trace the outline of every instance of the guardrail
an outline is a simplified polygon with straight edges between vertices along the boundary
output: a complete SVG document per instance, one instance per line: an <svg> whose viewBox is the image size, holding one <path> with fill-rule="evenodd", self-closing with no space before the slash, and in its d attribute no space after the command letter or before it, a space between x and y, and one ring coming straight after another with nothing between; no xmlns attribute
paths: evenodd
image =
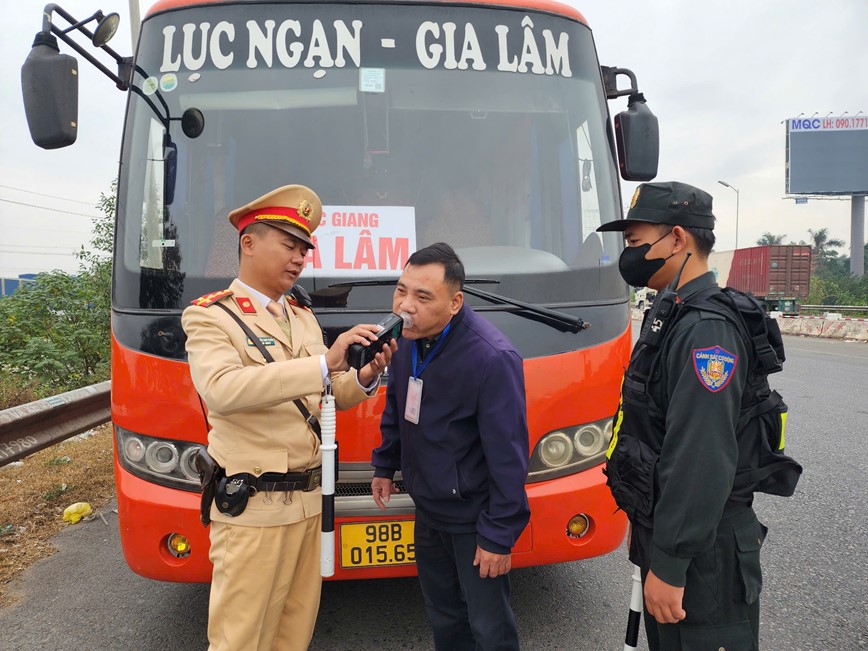
<svg viewBox="0 0 868 651"><path fill-rule="evenodd" d="M830 312L868 312L868 306L849 306L827 305L809 305L799 304L799 310L819 311Z"/></svg>
<svg viewBox="0 0 868 651"><path fill-rule="evenodd" d="M0 411L0 467L8 464L110 420L110 382L108 381Z"/></svg>

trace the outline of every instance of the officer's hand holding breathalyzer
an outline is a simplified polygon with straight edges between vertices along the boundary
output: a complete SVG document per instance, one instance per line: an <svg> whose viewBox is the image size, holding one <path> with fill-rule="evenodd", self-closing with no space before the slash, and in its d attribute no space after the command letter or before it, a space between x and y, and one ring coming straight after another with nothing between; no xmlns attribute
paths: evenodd
<svg viewBox="0 0 868 651"><path fill-rule="evenodd" d="M330 372L348 370L351 366L351 360L357 363L359 381L364 385L368 384L378 375L383 372L391 360L391 356L397 349L397 342L405 320L395 315L391 315L378 324L360 324L340 335L326 354L326 364ZM362 349L364 353L357 352Z"/></svg>

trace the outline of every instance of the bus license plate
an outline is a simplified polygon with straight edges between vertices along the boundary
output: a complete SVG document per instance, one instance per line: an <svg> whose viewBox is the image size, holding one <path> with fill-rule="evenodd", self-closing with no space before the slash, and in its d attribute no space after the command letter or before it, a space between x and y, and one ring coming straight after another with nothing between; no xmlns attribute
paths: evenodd
<svg viewBox="0 0 868 651"><path fill-rule="evenodd" d="M342 568L355 568L411 564L415 562L414 535L414 520L372 523L352 523L340 525L341 555L340 563Z"/></svg>

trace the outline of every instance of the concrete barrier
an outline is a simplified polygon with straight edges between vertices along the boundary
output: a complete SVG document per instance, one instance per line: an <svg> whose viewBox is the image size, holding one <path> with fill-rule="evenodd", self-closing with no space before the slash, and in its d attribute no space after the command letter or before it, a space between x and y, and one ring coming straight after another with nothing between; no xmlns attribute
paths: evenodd
<svg viewBox="0 0 868 651"><path fill-rule="evenodd" d="M830 317L785 316L780 313L771 315L776 319L783 334L819 337L824 338L842 339L852 341L868 342L868 319L860 319L843 317L836 313ZM642 320L643 313L635 308L631 311L633 320Z"/></svg>
<svg viewBox="0 0 868 651"><path fill-rule="evenodd" d="M809 317L780 317L776 318L783 334L810 336L857 341L868 342L868 319L839 318Z"/></svg>

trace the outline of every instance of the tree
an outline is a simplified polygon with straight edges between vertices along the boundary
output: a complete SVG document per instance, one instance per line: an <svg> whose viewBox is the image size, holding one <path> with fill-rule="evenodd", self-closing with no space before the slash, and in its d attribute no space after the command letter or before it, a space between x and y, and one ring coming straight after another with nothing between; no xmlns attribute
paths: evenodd
<svg viewBox="0 0 868 651"><path fill-rule="evenodd" d="M761 238L756 241L756 244L761 246L768 245L778 245L783 244L783 240L786 238L786 234L778 235L773 234L769 232L764 232Z"/></svg>
<svg viewBox="0 0 868 651"><path fill-rule="evenodd" d="M816 268L816 272L812 274L810 294L806 303L831 306L838 305L868 305L868 276L857 278L850 274L850 258L846 255L835 256L831 254ZM868 254L868 243L864 251Z"/></svg>
<svg viewBox="0 0 868 651"><path fill-rule="evenodd" d="M84 386L107 379L110 374L110 311L111 257L116 184L112 183L110 196L102 193L97 207L102 213L94 222L89 248L83 248L76 254L79 260L79 272L73 275L57 270L37 275L35 282L19 287L18 291L0 301L0 372L6 380L33 387L40 395L48 395Z"/></svg>
<svg viewBox="0 0 868 651"><path fill-rule="evenodd" d="M827 270L833 260L837 257L837 253L831 249L845 246L845 241L835 238L830 238L826 226L815 231L812 229L808 229L811 239L810 244L812 248L812 264L813 270L821 272Z"/></svg>

